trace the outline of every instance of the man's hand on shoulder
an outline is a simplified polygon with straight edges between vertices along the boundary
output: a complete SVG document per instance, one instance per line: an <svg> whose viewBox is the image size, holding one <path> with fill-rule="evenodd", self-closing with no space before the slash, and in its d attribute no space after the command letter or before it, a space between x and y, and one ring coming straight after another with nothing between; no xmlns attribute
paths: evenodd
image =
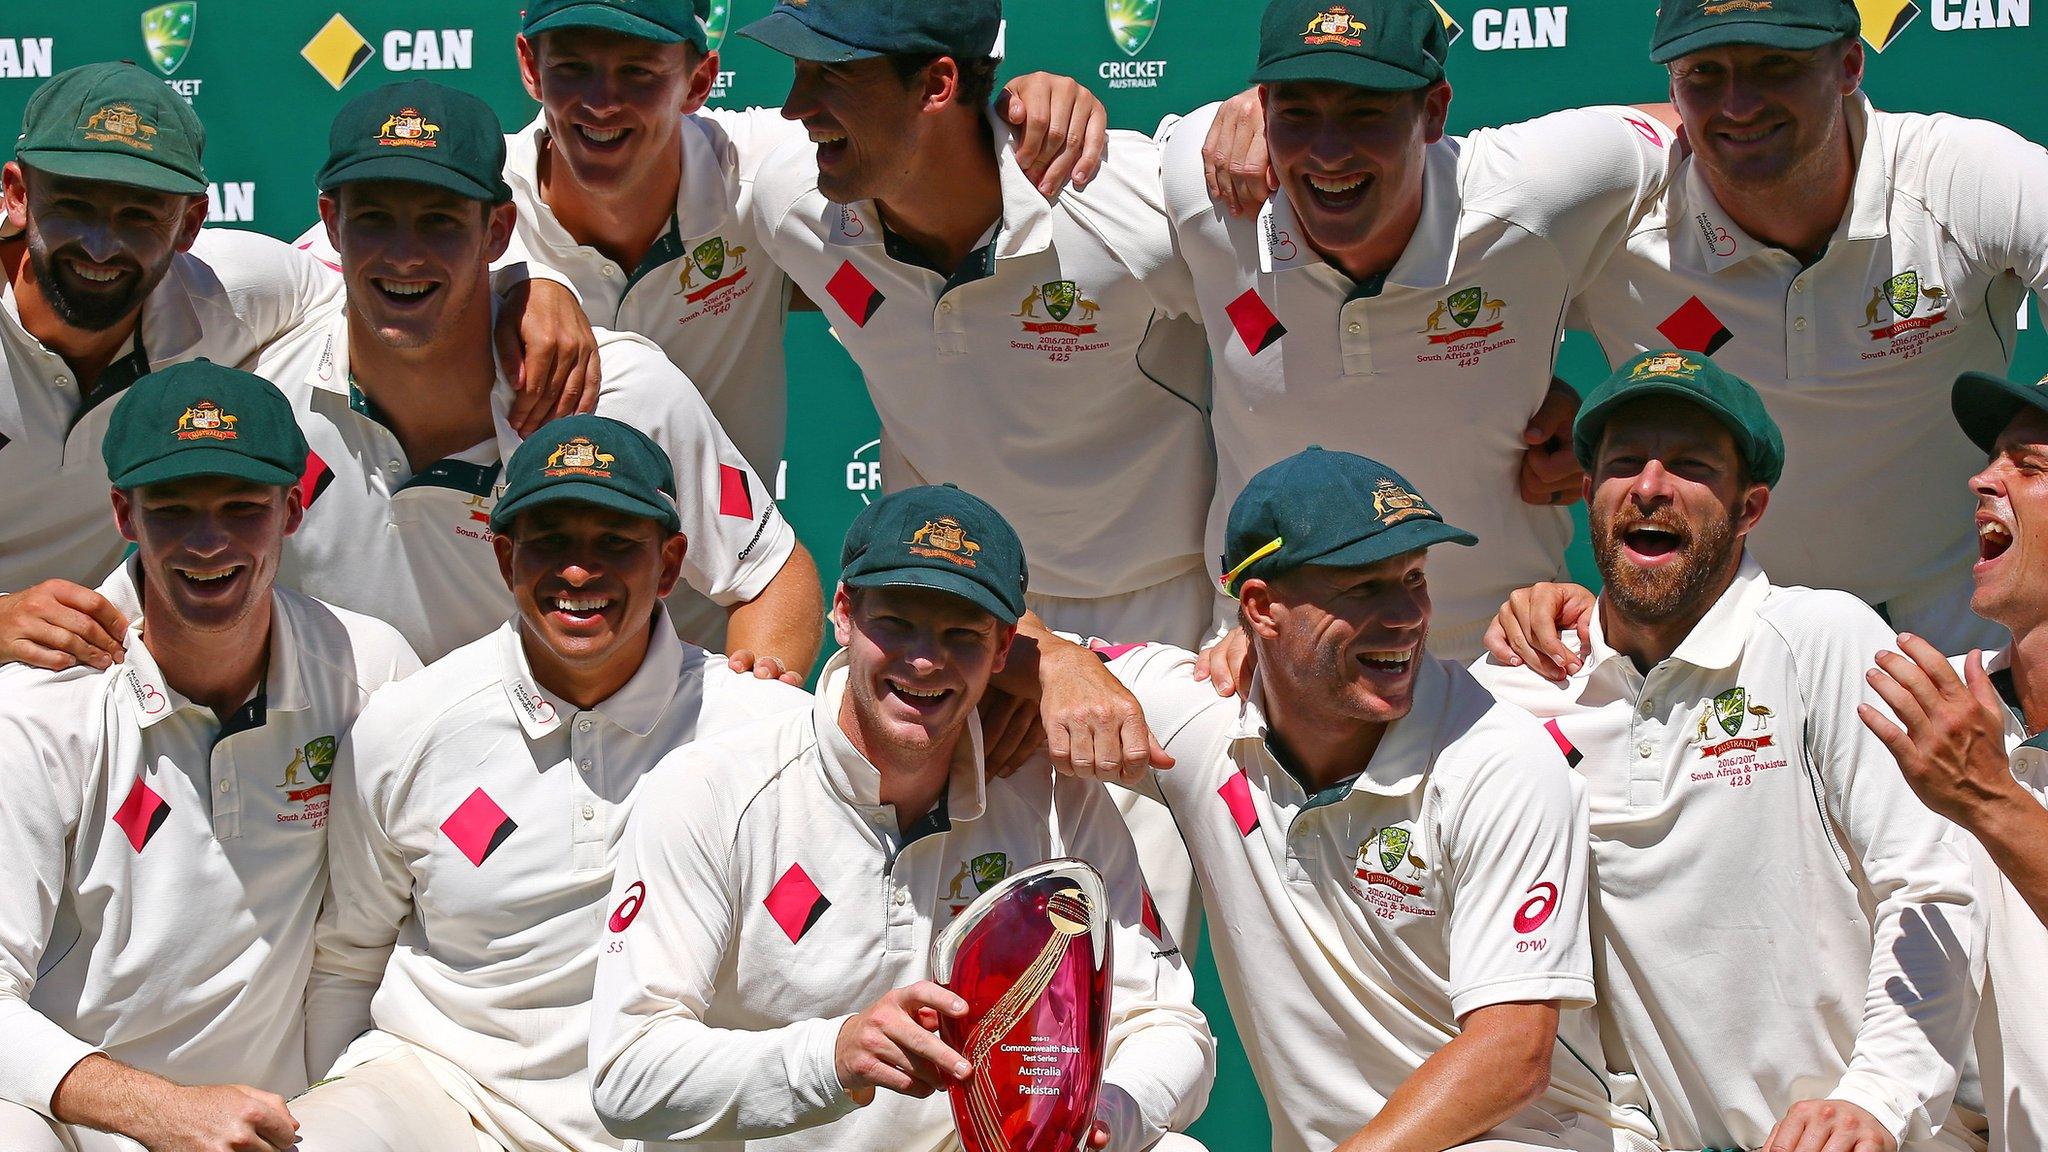
<svg viewBox="0 0 2048 1152"><path fill-rule="evenodd" d="M1572 428L1582 400L1568 384L1554 378L1544 400L1524 430L1525 452L1519 476L1519 494L1524 503L1538 505L1564 506L1576 503L1581 497L1584 474L1576 457L1572 441Z"/></svg>
<svg viewBox="0 0 2048 1152"><path fill-rule="evenodd" d="M1202 650L1198 656L1193 674L1196 681L1208 681L1220 697L1234 697L1246 689L1256 664L1255 651L1243 626L1233 627L1214 644Z"/></svg>
<svg viewBox="0 0 2048 1152"><path fill-rule="evenodd" d="M1497 612L1484 637L1484 645L1490 655L1505 667L1525 667L1547 680L1562 684L1578 671L1590 643L1590 627L1598 600L1590 590L1576 584L1547 582L1516 590ZM1562 632L1571 630L1580 642L1576 652L1562 642Z"/></svg>
<svg viewBox="0 0 2048 1152"><path fill-rule="evenodd" d="M1012 79L997 96L997 112L1013 128L1015 157L1027 176L1048 200L1054 200L1067 185L1082 190L1098 173L1106 151L1107 111L1100 99L1074 79L1049 73L1035 72Z"/></svg>
<svg viewBox="0 0 2048 1152"><path fill-rule="evenodd" d="M82 664L103 670L124 659L128 621L112 603L95 591L65 580L48 580L12 595L0 596L0 663L21 663L58 672Z"/></svg>
<svg viewBox="0 0 2048 1152"><path fill-rule="evenodd" d="M1138 784L1150 768L1170 768L1174 761L1152 735L1137 697L1089 650L1062 640L1055 643L1042 643L1040 656L1041 712L1050 757L1058 771L1084 778L1112 780L1130 786Z"/></svg>
<svg viewBox="0 0 2048 1152"><path fill-rule="evenodd" d="M517 394L508 421L523 438L554 418L593 410L599 396L600 363L592 325L575 296L566 287L550 280L528 280L510 287L504 294L494 333L500 363L510 371Z"/></svg>
<svg viewBox="0 0 2048 1152"><path fill-rule="evenodd" d="M1764 1144L1762 1152L1897 1152L1897 1141L1869 1112L1845 1101L1833 1099L1803 1100L1793 1105L1779 1121Z"/></svg>
<svg viewBox="0 0 2048 1152"><path fill-rule="evenodd" d="M1277 177L1271 167L1266 144L1263 106L1257 89L1252 87L1220 103L1202 148L1205 181L1210 198L1222 201L1234 217L1257 212L1278 188Z"/></svg>

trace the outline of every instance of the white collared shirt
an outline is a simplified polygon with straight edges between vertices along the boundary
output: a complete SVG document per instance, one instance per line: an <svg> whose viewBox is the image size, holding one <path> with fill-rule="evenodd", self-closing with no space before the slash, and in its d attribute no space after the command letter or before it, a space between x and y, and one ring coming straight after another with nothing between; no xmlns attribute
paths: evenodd
<svg viewBox="0 0 2048 1152"><path fill-rule="evenodd" d="M1856 716L1858 703L1883 704L1863 681L1875 653L1893 646L1894 635L1871 610L1844 592L1774 587L1754 559L1746 558L1731 585L1670 657L1645 674L1604 642L1597 623L1585 665L1563 687L1483 660L1473 672L1502 699L1538 715L1588 785L1593 843L1595 945L1601 956L1600 1012L1608 1055L1638 1075L1666 1147L1761 1146L1792 1103L1809 1098L1843 1099L1868 1111L1911 1151L1946 1114L1976 1009L1984 930L1962 835L1917 802L1885 748Z"/></svg>
<svg viewBox="0 0 2048 1152"><path fill-rule="evenodd" d="M664 755L700 737L809 703L807 692L733 672L721 660L679 640L659 612L645 659L626 686L592 709L579 709L538 685L527 662L517 622L464 646L370 703L338 759L328 896L320 917L307 1010L309 1061L319 1073L369 1026L380 1034L349 1050L336 1072L375 1057L385 1036L416 1047L438 1081L500 1145L550 1152L596 1152L621 1146L601 1128L591 1104L588 1069L588 1006L621 833L649 774Z"/></svg>
<svg viewBox="0 0 2048 1152"><path fill-rule="evenodd" d="M1312 444L1355 452L1392 466L1479 544L1436 557L1431 572L1437 650L1463 658L1477 652L1485 623L1511 590L1559 575L1572 526L1564 509L1523 504L1517 492L1526 425L1548 393L1565 306L1591 279L1663 179L1666 136L1654 121L1625 109L1583 109L1441 140L1425 150L1422 215L1408 245L1382 285L1362 287L1308 245L1284 191L1269 200L1256 219L1233 217L1206 192L1200 149L1214 115L1213 105L1173 124L1164 143L1164 191L1181 252L1193 272L1215 371L1216 492L1207 516L1206 556L1219 557L1228 509L1254 473Z"/></svg>
<svg viewBox="0 0 2048 1152"><path fill-rule="evenodd" d="M1141 590L1200 568L1201 527L1215 477L1207 424L1208 384L1187 270L1174 252L1158 190L1156 146L1141 134L1110 132L1108 160L1086 190L1067 189L1049 206L1016 164L1009 127L994 121L1004 212L997 227L950 277L901 259L872 202L832 205L818 190L814 144L798 139L780 150L762 167L753 204L755 227L776 260L821 308L864 375L881 421L883 482L887 490L952 481L988 500L1014 525L1031 560L1032 590L1044 596L1087 600Z"/></svg>
<svg viewBox="0 0 2048 1152"><path fill-rule="evenodd" d="M502 469L520 441L506 420L513 393L501 374L490 397L496 436L414 473L397 437L349 380L346 310L338 305L264 352L254 370L279 384L292 402L313 454L301 486L307 512L301 529L287 541L280 582L375 615L394 624L429 662L497 628L515 610L491 545L489 512L503 488ZM597 335L603 377L596 411L645 431L669 455L677 477L682 530L690 543L683 565L684 582L722 605L749 601L765 588L791 554L796 538L757 476L727 439L688 381L646 339L599 329Z"/></svg>
<svg viewBox="0 0 2048 1152"><path fill-rule="evenodd" d="M142 619L130 625L124 661L101 673L83 666L55 674L16 664L0 668L0 761L13 769L0 777L0 1002L0 1098L50 1114L52 1095L72 1066L92 1052L188 1084L243 1083L289 1096L305 1088L303 1000L319 901L335 750L373 690L418 668L413 654L389 626L279 588L274 595L268 672L263 690L226 721L172 689L142 638Z"/></svg>
<svg viewBox="0 0 2048 1152"><path fill-rule="evenodd" d="M1460 1033L1459 1019L1479 1008L1512 1001L1560 1001L1564 1011L1546 1094L1501 1128L1556 1132L1559 1126L1625 1127L1648 1133L1641 1118L1611 1107L1589 1013L1595 990L1586 927L1586 808L1577 783L1529 716L1494 701L1457 665L1421 654L1412 708L1389 728L1360 776L1312 795L1275 759L1259 702L1224 698L1193 678L1194 655L1163 645L1123 645L1102 650L1110 669L1133 691L1176 765L1151 777L1182 831L1212 920L1217 969L1267 1104L1277 1152L1333 1148L1366 1124L1420 1065Z"/></svg>
<svg viewBox="0 0 2048 1152"><path fill-rule="evenodd" d="M1967 481L1985 462L1949 414L1950 384L1964 370L2006 374L2013 358L2015 317L2027 289L2048 289L2048 209L2038 191L2048 184L2048 152L1997 124L1952 116L1877 112L1860 93L1848 103L1848 126L1859 156L1850 206L1821 258L1811 267L1746 235L1715 200L1691 157L1675 159L1667 189L1577 304L1571 325L1591 329L1616 365L1647 348L1677 346L1703 352L1757 389L1784 435L1784 478L1773 488L1771 513L1747 539L1761 563L1780 578L1807 586L1845 589L1872 604L1967 581L1977 553Z"/></svg>
<svg viewBox="0 0 2048 1152"><path fill-rule="evenodd" d="M536 168L546 135L545 116L507 138L506 178L518 209L518 231L532 272L559 274L574 288L594 325L640 334L654 342L697 386L721 426L757 472L773 476L781 460L787 399L783 337L789 282L755 237L750 213L755 176L763 159L786 141L804 138L803 127L772 109L708 110L682 118L679 132L682 170L677 201L668 229L635 269L627 269L571 236L542 197Z"/></svg>
<svg viewBox="0 0 2048 1152"><path fill-rule="evenodd" d="M23 328L12 288L0 281L0 591L17 591L52 577L93 586L117 565L126 547L113 521L101 443L118 396L135 379L149 371L202 357L239 367L258 350L340 294L341 282L320 264L276 240L250 232L204 228L189 251L173 256L169 271L142 306L137 342L131 342L102 373L90 397L82 396L72 367Z"/></svg>
<svg viewBox="0 0 2048 1152"><path fill-rule="evenodd" d="M1991 1152L2030 1152L2048 1146L2048 1111L2043 1110L2041 1093L2048 1090L2048 988L2042 981L2043 965L2048 962L2048 929L1975 838L1969 837L1978 890L1988 912L1985 991L1976 1026L1976 1049L1987 1115L1991 1126ZM2005 712L2005 737L2014 777L2034 800L2048 807L2048 749L2024 746L2026 731L2013 706ZM2010 647L1985 655L1987 674L2010 668ZM1957 676L1965 676L1963 656L1953 660Z"/></svg>
<svg viewBox="0 0 2048 1152"><path fill-rule="evenodd" d="M1111 905L1114 980L1102 1108L1116 1152L1136 1152L1200 1115L1214 1075L1214 1041L1193 999L1192 979L1163 927L1153 931L1134 849L1119 814L1100 785L1054 774L1042 761L1003 779L985 781L979 721L970 717L940 808L903 836L894 807L880 803L880 773L855 750L837 723L848 674L843 651L826 665L814 709L765 721L682 749L648 783L622 853L592 1011L592 1060L599 1111L623 1125L706 1150L832 1149L836 1152L931 1152L959 1145L944 1094L920 1100L884 1091L858 1108L834 1072L834 1044L845 1019L889 991L929 978L933 936L971 903L984 881L1056 856L1080 856L1104 874Z"/></svg>

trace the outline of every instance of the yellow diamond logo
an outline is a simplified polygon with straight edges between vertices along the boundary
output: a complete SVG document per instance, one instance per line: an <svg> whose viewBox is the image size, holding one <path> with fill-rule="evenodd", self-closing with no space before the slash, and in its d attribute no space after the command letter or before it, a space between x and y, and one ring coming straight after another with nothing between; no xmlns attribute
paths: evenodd
<svg viewBox="0 0 2048 1152"><path fill-rule="evenodd" d="M337 12L301 50L301 55L330 86L338 91L375 55L367 39L343 16Z"/></svg>
<svg viewBox="0 0 2048 1152"><path fill-rule="evenodd" d="M1876 51L1883 52L1920 13L1920 6L1910 0L1855 0L1861 17L1863 39Z"/></svg>

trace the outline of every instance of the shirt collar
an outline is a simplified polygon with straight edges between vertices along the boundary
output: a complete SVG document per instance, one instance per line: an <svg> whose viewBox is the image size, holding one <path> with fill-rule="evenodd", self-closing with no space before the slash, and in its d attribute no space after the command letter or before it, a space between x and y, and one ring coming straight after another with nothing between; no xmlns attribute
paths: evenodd
<svg viewBox="0 0 2048 1152"><path fill-rule="evenodd" d="M1409 712L1388 726L1368 763L1355 775L1310 796L1308 807L1318 807L1344 799L1356 791L1382 796L1402 796L1412 794L1426 778L1443 741L1444 722L1448 716L1449 676L1443 665L1424 650L1417 653L1418 666ZM1264 685L1255 669L1238 717L1229 734L1231 739L1257 739L1268 757L1278 760L1264 744L1271 730L1263 715Z"/></svg>
<svg viewBox="0 0 2048 1152"><path fill-rule="evenodd" d="M1002 214L994 232L994 259L1001 260L1044 252L1052 242L1052 208L1024 173L1015 156L1011 130L991 109L986 115L994 134L1003 206ZM831 204L828 243L839 246L863 246L883 243L884 237L879 211L870 199L850 204Z"/></svg>
<svg viewBox="0 0 2048 1152"><path fill-rule="evenodd" d="M1859 89L1845 107L1845 120L1857 162L1850 212L1845 238L1851 240L1880 239L1889 233L1889 211L1893 181L1887 154L1887 141L1872 138L1877 122L1869 98Z"/></svg>
<svg viewBox="0 0 2048 1152"><path fill-rule="evenodd" d="M1457 252L1457 234L1461 211L1458 189L1458 146L1448 137L1427 147L1424 158L1423 207L1416 227L1385 281L1399 286L1422 289L1442 287L1448 283ZM1283 192L1268 199L1258 218L1261 272L1271 273L1327 263L1308 243L1287 193Z"/></svg>
<svg viewBox="0 0 2048 1152"><path fill-rule="evenodd" d="M347 308L344 300L343 306L336 308L326 327L325 340L321 353L308 371L305 382L308 386L348 398L351 387L349 379Z"/></svg>
<svg viewBox="0 0 2048 1152"><path fill-rule="evenodd" d="M680 640L664 605L655 610L648 647L639 668L622 688L590 709L580 709L542 687L533 675L522 644L520 623L516 618L501 626L496 637L501 669L501 681L509 706L530 738L541 738L560 728L563 715L586 711L597 713L611 724L643 738L650 734L674 700L687 692L700 691L706 662L703 651Z"/></svg>
<svg viewBox="0 0 2048 1152"><path fill-rule="evenodd" d="M136 726L145 729L184 709L203 711L211 721L213 710L202 707L171 688L142 635L145 621L138 615L131 623L124 639L124 657L116 672L120 686L117 694ZM257 693L266 712L303 711L311 706L298 658L300 651L293 622L282 597L273 591L268 661L265 678ZM131 556L128 565L137 563Z"/></svg>
<svg viewBox="0 0 2048 1152"><path fill-rule="evenodd" d="M880 808L880 771L858 751L840 726L838 716L850 673L848 655L844 649L834 654L820 673L814 706L814 726L825 775L832 789L843 799L857 807L867 809ZM978 819L985 809L985 776L983 736L978 713L969 714L966 738L955 746L945 798L950 821L957 823Z"/></svg>

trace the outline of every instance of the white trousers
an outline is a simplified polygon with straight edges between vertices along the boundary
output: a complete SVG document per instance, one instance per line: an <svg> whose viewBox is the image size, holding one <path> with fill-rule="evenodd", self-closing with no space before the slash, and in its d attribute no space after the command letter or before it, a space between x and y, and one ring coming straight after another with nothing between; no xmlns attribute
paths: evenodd
<svg viewBox="0 0 2048 1152"><path fill-rule="evenodd" d="M446 1093L426 1066L407 1048L400 1048L370 1060L333 1079L313 1087L289 1104L300 1125L298 1152L511 1152L476 1127L466 1107Z"/></svg>
<svg viewBox="0 0 2048 1152"><path fill-rule="evenodd" d="M0 1100L0 1150L7 1152L145 1152L143 1145L126 1138L53 1121L30 1108Z"/></svg>

